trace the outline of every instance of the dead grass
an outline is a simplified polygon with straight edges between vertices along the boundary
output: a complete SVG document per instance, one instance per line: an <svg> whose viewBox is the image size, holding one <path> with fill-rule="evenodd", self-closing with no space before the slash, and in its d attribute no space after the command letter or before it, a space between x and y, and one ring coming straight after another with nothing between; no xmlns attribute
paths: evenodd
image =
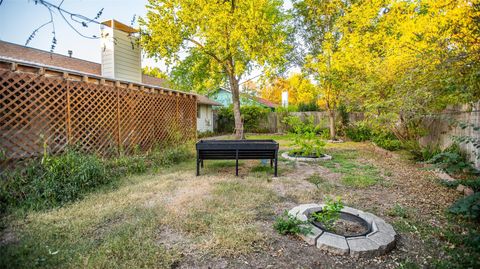
<svg viewBox="0 0 480 269"><path fill-rule="evenodd" d="M334 157L333 162L322 164L306 164L282 161L279 166L280 177L272 179L273 169L256 161L242 161L240 169L240 177L234 177L234 161L207 161L200 177L194 176L194 162L189 162L152 174L126 178L118 189L91 195L79 202L46 212L30 212L26 215L9 216L8 226L2 233L2 243L0 247L0 268L63 267L123 268L222 267L333 267L351 268L355 266L374 268L394 268L405 262L423 265L434 259L440 259L444 256L439 243L424 243L425 234L419 235L412 227L425 227L432 222L439 227L447 221L442 212L457 195L437 184L430 177L430 173L395 155L388 158L367 144L353 143L330 144L327 149ZM325 195L339 196L349 205L375 213L396 225L402 234L398 248L388 255L374 259L353 259L328 255L313 248L292 237L280 237L272 228L274 217L300 203L321 202ZM364 185L345 183L349 176L373 178L376 180ZM418 189L428 188L428 193ZM421 231L428 234L428 228Z"/></svg>

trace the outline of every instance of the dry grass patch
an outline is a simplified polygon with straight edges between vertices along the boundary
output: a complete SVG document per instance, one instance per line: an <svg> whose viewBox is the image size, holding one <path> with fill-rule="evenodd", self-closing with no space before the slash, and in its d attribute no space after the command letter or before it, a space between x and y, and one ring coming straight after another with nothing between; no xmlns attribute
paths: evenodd
<svg viewBox="0 0 480 269"><path fill-rule="evenodd" d="M270 208L277 196L265 186L266 182L251 178L242 179L230 177L222 181L212 181L211 191L207 196L203 195L201 199L193 199L186 203L178 204L176 208L170 209L164 219L166 224L195 237L199 248L221 255L232 255L245 254L262 247L263 237L256 222L258 210L264 212L266 208Z"/></svg>

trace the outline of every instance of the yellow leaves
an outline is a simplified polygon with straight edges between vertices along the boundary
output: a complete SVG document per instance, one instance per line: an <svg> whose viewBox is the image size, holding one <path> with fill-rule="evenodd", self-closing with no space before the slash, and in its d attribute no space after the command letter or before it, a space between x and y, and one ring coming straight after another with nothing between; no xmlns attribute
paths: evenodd
<svg viewBox="0 0 480 269"><path fill-rule="evenodd" d="M260 89L260 93L261 97L271 101L280 105L281 101L281 95L283 91L287 91L289 94L289 104L292 105L304 104L308 104L312 102L316 102L318 95L318 91L315 85L307 78L302 74L296 73L285 79L280 77L273 80L269 85L265 86Z"/></svg>

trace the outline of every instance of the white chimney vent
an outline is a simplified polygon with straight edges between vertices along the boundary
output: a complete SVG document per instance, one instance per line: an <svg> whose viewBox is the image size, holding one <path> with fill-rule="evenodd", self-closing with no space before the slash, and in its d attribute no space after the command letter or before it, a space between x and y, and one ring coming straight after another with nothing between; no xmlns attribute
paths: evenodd
<svg viewBox="0 0 480 269"><path fill-rule="evenodd" d="M101 37L102 61L101 66L102 76L116 79L142 83L141 57L141 49L137 42L138 38L134 35L139 31L135 29L112 19L101 23Z"/></svg>

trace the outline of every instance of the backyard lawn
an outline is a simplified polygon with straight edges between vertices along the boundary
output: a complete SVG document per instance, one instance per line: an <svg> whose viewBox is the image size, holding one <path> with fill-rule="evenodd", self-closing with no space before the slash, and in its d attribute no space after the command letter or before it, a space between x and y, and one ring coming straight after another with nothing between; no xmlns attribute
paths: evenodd
<svg viewBox="0 0 480 269"><path fill-rule="evenodd" d="M60 267L129 268L145 267L150 268L340 268L364 267L371 268L387 268L446 267L478 264L478 243L467 241L478 238L479 228L448 215L445 211L461 194L441 185L431 171L411 161L402 152L394 153L377 148L370 143L347 142L327 145L326 150L334 160L318 163L296 163L284 160L279 160L279 178L273 178L270 166L263 166L260 161L241 161L239 177L234 177L235 161L206 161L202 176L196 177L194 159L156 172L124 178L117 188L97 191L77 202L53 210L11 214L4 221L0 244L0 268ZM272 228L275 218L298 204L321 202L325 196L340 196L346 205L376 214L393 225L400 236L395 249L387 255L369 259L327 254L296 237L280 235ZM280 142L281 151L290 147L290 136L251 136L247 138L273 138ZM469 237L469 233L473 233L477 236Z"/></svg>

